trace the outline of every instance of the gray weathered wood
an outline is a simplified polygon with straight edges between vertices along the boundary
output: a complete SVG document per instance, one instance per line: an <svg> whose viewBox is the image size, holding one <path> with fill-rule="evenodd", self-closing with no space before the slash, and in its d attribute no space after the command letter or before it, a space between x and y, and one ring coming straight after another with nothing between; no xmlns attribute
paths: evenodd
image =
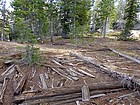
<svg viewBox="0 0 140 105"><path fill-rule="evenodd" d="M90 96L89 87L86 85L85 85L81 88L82 92L82 101L90 101Z"/></svg>
<svg viewBox="0 0 140 105"><path fill-rule="evenodd" d="M68 100L70 98L82 97L81 88L83 86L82 84L80 85L63 87L59 88L58 87L56 88L51 89L47 88L49 89L43 91L42 89L42 91L43 95L37 95L37 94L34 96L29 96L31 95L27 96L28 95L24 96L21 96L15 97L15 101L13 102L18 103L20 101L33 101L37 100L39 101L41 99L47 101L45 102L49 102L61 100ZM88 86L90 90L90 94L92 95L105 93L107 92L111 92L111 89L117 89L117 92L120 87L122 91L123 86L124 85L119 83L121 82L115 82L113 83L101 83L87 84L87 86Z"/></svg>
<svg viewBox="0 0 140 105"><path fill-rule="evenodd" d="M71 80L75 80L76 81L80 78L72 76L64 71L64 70L59 69L61 68L54 69L56 68L50 68L60 75Z"/></svg>
<svg viewBox="0 0 140 105"><path fill-rule="evenodd" d="M4 80L1 91L0 92L0 103L3 103L3 99L6 88L7 86L8 80L5 76Z"/></svg>
<svg viewBox="0 0 140 105"><path fill-rule="evenodd" d="M27 76L23 76L17 85L16 89L14 90L16 94L17 94L21 93L25 85L27 78Z"/></svg>
<svg viewBox="0 0 140 105"><path fill-rule="evenodd" d="M15 64L12 65L5 71L0 75L4 77L7 76L13 72L15 71Z"/></svg>
<svg viewBox="0 0 140 105"><path fill-rule="evenodd" d="M130 76L124 73L118 72L110 69L104 66L101 66L103 65L95 62L93 61L95 60L90 57L86 57L77 53L71 52L70 51L70 55L79 58L77 59L81 59L85 62L91 64L95 67L99 69L97 70L99 70L110 75L111 77L116 78L122 81L122 80L127 79L127 83L126 81L124 84L124 86L128 86L130 89L129 85L130 86L131 85L132 86L131 89L133 87L134 88L138 88L136 89L140 90L140 83L137 79L130 77L128 77ZM127 84L128 81L130 83L132 84Z"/></svg>
<svg viewBox="0 0 140 105"><path fill-rule="evenodd" d="M121 56L133 61L139 64L140 64L140 60L137 59L126 54L121 53L115 50L110 48L111 51Z"/></svg>
<svg viewBox="0 0 140 105"><path fill-rule="evenodd" d="M45 80L44 74L40 74L39 76L42 84L42 88L45 89L47 89L48 88L46 83Z"/></svg>
<svg viewBox="0 0 140 105"><path fill-rule="evenodd" d="M81 69L77 69L78 71L90 77L95 78L95 76Z"/></svg>
<svg viewBox="0 0 140 105"><path fill-rule="evenodd" d="M48 102L52 104L52 103L56 105L63 105L65 102L65 104L70 102L74 102L78 100L81 101L82 101L82 95L81 91L77 93L64 94L57 96L57 95L50 97L49 97L38 99L33 100L35 101L31 100L26 100L25 103L28 102L31 104L29 105L40 104L38 103ZM105 90L96 90L90 91L91 96L90 97L91 99L100 97L105 96L106 93L111 93L115 92L122 91L125 89L123 88L119 88L121 89L117 89L107 90L109 89ZM17 97L16 98L17 100Z"/></svg>

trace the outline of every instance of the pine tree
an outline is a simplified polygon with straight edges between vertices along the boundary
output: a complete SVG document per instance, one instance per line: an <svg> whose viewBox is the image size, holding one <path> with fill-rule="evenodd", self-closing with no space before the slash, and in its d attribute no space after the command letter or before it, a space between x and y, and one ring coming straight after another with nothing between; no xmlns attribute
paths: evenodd
<svg viewBox="0 0 140 105"><path fill-rule="evenodd" d="M121 34L120 33L119 39L122 40L128 40L131 35L132 35L130 31L133 27L136 19L136 14L137 4L137 0L127 0L127 2L125 10L125 15L124 19L126 23L125 22L125 27Z"/></svg>
<svg viewBox="0 0 140 105"><path fill-rule="evenodd" d="M113 19L111 18L114 17L115 9L114 4L114 0L101 0L99 3L97 11L99 16L98 15L98 19L100 22L102 30L102 34L104 38L105 37L107 32L107 28L109 28L109 24L108 26L109 22L109 20Z"/></svg>
<svg viewBox="0 0 140 105"><path fill-rule="evenodd" d="M76 29L73 29L79 26L83 26L88 23L89 18L89 14L88 14L90 9L90 5L91 1L89 0L61 0L60 7L60 17L62 28L62 36L63 38L67 38L71 37L69 35L70 32L74 31L73 34L77 33L74 30Z"/></svg>

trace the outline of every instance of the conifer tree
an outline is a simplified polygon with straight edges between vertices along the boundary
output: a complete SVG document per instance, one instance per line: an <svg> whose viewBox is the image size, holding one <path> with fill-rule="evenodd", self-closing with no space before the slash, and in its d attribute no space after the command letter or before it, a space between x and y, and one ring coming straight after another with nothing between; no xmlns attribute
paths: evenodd
<svg viewBox="0 0 140 105"><path fill-rule="evenodd" d="M137 0L127 0L127 2L125 10L125 14L124 19L126 23L125 22L125 27L121 34L120 33L119 39L124 40L128 40L131 35L132 35L130 31L133 27L136 19L136 14L137 4Z"/></svg>

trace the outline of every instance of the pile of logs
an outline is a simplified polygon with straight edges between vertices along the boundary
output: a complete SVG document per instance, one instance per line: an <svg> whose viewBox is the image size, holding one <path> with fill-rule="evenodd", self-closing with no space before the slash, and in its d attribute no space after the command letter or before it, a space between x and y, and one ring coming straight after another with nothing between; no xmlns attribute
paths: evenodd
<svg viewBox="0 0 140 105"><path fill-rule="evenodd" d="M8 69L1 74L0 82L2 85L2 87L0 91L0 103L3 103L3 105L5 101L4 100L4 95L8 86L9 87L12 88L9 90L13 90L13 95L16 94L18 95L19 94L22 92L24 85L27 79L27 76L25 75L24 74L19 68L17 65L13 64L8 68ZM10 95L9 97L11 97Z"/></svg>
<svg viewBox="0 0 140 105"><path fill-rule="evenodd" d="M134 78L133 77L129 77L129 75L115 71L112 70L106 67L101 64L95 62L93 61L95 60L90 57L86 57L77 53L70 52L70 56L72 56L82 60L85 62L90 64L94 66L95 67L96 67L101 71L108 74L109 75L114 78L116 78L122 81L124 85L125 86L129 88L134 88L139 91L140 91L140 82ZM131 60L137 63L140 63L140 61L132 57L121 53L116 51L116 50L109 49L115 53L119 54L119 55Z"/></svg>
<svg viewBox="0 0 140 105"><path fill-rule="evenodd" d="M100 97L102 97L106 95L106 93L110 93L118 91L121 91L125 89L122 84L119 83L121 82L107 83L81 84L82 85L68 86L52 88L48 88L45 81L45 74L41 74L39 75L42 85L42 89L38 90L26 91L23 90L25 84L27 80L27 76L21 71L17 65L13 64L5 71L1 74L1 77L0 82L2 85L2 87L0 93L0 100L1 104L5 105L5 103L7 99L4 99L4 95L6 91L6 88L10 86L10 87L11 92L13 90L12 94L8 95L9 99L9 105L15 104L19 104L20 105L22 103L23 105L27 103L31 105L33 104L44 103L54 103L57 105L73 102L80 101L90 101L90 99ZM82 74L81 72L82 77L84 75L88 75L92 77L94 77L93 76L84 72ZM30 95L30 93L35 93L35 95ZM77 72L77 74L79 74L81 73ZM10 97L12 97L11 101L10 98ZM59 66L61 65L59 64L58 64Z"/></svg>
<svg viewBox="0 0 140 105"><path fill-rule="evenodd" d="M45 73L41 73L37 75L39 75L40 83L40 89L36 90L34 90L32 86L30 91L24 90L25 85L29 78L31 80L36 74L36 70L32 70L32 76L28 77L26 73L25 75L15 63L13 64L9 67L1 74L0 81L0 103L3 105L7 105L5 103L7 99L8 96L9 98L9 105L15 105L13 104L21 105L19 104L24 105L28 104L30 105L44 103L51 103L56 105L60 105L73 102L76 102L77 104L78 105L78 101L89 101L93 98L102 97L106 96L107 93L111 93L125 90L128 86L128 82L132 87L130 88L137 88L138 91L140 88L140 84L134 79L124 74L118 73L120 72L113 71L95 62L92 58L81 55L80 54L71 52L69 56L75 57L75 61L81 62L81 61L92 65L97 68L101 71L108 74L112 77L119 79L121 81L126 80L125 83L117 82L110 83L110 82L93 83L89 84L86 83L72 86L65 86L66 79L73 81L75 81L79 80L79 78L87 76L93 78L97 78L93 74L88 71L77 68L73 66L73 64L66 60L66 61L68 65L63 65L63 60L56 59L52 59L51 62L52 63L56 65L54 66L48 64L44 66L49 68L56 73L65 78L65 79L61 80L57 85L58 86L54 88L53 83L51 88L49 88L46 82L46 79L50 77ZM11 94L6 97L4 96L6 92L7 87L10 87ZM125 56L122 54L117 52L117 51L110 49L111 50L121 56ZM132 57L127 56L128 59L134 60L138 63L140 62L135 59L130 58ZM6 62L6 64L9 63L10 62Z"/></svg>
<svg viewBox="0 0 140 105"><path fill-rule="evenodd" d="M79 101L88 101L92 98L95 98L105 96L107 92L108 93L116 92L124 90L123 85L118 82L113 82L115 83L101 83L87 84L71 86L64 87L52 88L48 89L40 90L41 93L45 93L42 95L37 95L37 94L32 96L26 95L27 96L22 95L20 96L16 96L14 100L14 103L27 103L31 105L33 104L44 103L55 103L55 105L60 105L61 102L61 104Z"/></svg>

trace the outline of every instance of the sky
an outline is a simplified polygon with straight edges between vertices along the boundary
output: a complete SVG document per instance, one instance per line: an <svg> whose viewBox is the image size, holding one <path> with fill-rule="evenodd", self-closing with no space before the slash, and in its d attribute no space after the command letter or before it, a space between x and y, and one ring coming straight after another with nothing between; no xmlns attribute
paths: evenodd
<svg viewBox="0 0 140 105"><path fill-rule="evenodd" d="M10 2L13 0L6 0L6 9L10 10L11 12L13 10L11 6L10 7Z"/></svg>

